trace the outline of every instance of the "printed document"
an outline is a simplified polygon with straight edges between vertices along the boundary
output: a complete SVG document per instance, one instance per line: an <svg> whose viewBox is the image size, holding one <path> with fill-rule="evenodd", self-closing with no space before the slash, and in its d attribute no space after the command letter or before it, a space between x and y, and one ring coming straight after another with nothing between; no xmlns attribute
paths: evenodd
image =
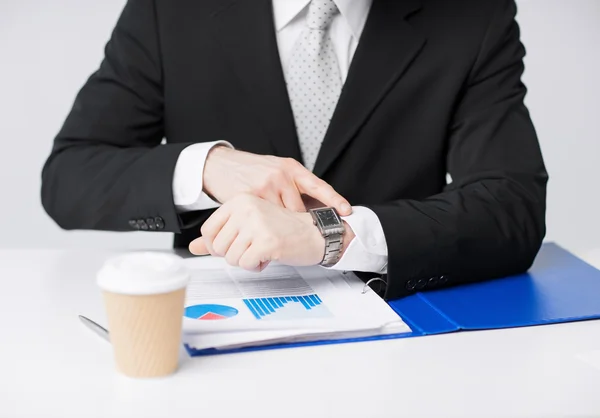
<svg viewBox="0 0 600 418"><path fill-rule="evenodd" d="M374 292L353 274L317 267L296 268L273 263L259 274L228 266L223 259L207 257L185 259L186 265L193 275L187 289L184 322L184 342L197 349L215 348L226 349L277 343L373 336L377 335L411 333L410 329L394 311Z"/></svg>

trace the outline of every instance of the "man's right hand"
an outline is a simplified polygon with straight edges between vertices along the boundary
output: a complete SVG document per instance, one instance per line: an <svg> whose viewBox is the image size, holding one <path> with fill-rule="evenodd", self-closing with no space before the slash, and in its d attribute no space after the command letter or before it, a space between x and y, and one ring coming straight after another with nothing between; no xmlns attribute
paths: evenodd
<svg viewBox="0 0 600 418"><path fill-rule="evenodd" d="M236 196L243 193L254 195L280 206L299 212L307 211L301 196L306 195L320 202L325 206L335 207L341 216L351 215L352 210L350 204L327 183L320 179L294 159L259 155L218 146L212 149L209 154L205 164L203 176L203 187L205 192L220 203L224 203Z"/></svg>

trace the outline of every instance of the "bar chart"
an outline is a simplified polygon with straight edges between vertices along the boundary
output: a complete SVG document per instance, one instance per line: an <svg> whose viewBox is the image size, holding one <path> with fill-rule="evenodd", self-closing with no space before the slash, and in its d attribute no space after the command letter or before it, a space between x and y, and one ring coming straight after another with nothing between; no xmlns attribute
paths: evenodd
<svg viewBox="0 0 600 418"><path fill-rule="evenodd" d="M299 296L286 296L263 298L242 299L245 304L257 320L286 320L309 319L332 317L331 313L326 307L318 295L314 294Z"/></svg>

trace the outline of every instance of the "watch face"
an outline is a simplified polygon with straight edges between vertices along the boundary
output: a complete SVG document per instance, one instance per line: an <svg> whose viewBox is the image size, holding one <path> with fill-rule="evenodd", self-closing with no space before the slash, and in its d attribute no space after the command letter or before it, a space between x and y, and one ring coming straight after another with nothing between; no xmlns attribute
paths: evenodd
<svg viewBox="0 0 600 418"><path fill-rule="evenodd" d="M316 214L321 224L324 228L339 226L340 222L335 212L330 209L326 209L328 210L317 211Z"/></svg>

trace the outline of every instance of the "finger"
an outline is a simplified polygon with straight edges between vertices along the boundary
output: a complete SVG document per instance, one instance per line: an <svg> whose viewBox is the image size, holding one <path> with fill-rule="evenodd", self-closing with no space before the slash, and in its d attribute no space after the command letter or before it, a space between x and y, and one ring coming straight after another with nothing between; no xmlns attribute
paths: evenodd
<svg viewBox="0 0 600 418"><path fill-rule="evenodd" d="M209 252L214 255L213 242L215 238L223 227L229 219L230 215L229 205L223 205L212 214L204 223L201 228L201 234L204 239L204 243Z"/></svg>
<svg viewBox="0 0 600 418"><path fill-rule="evenodd" d="M212 243L214 254L218 256L223 257L228 253L230 247L238 235L238 230L237 226L230 221L224 225L217 235L214 239Z"/></svg>
<svg viewBox="0 0 600 418"><path fill-rule="evenodd" d="M352 209L348 201L334 190L334 188L324 181L315 176L314 174L310 173L295 178L296 185L299 191L321 202L326 206L330 206L335 208L341 216L347 216L352 213Z"/></svg>
<svg viewBox="0 0 600 418"><path fill-rule="evenodd" d="M238 264L243 269L251 271L258 271L261 263L265 262L262 250L260 250L258 246L253 244L249 246L247 250L243 254L240 258Z"/></svg>
<svg viewBox="0 0 600 418"><path fill-rule="evenodd" d="M207 255L210 253L206 245L205 240L201 237L190 242L189 246L189 250L192 254L197 255Z"/></svg>
<svg viewBox="0 0 600 418"><path fill-rule="evenodd" d="M291 185L283 189L281 194L281 198L284 207L295 212L306 212L306 208L299 192L293 182Z"/></svg>
<svg viewBox="0 0 600 418"><path fill-rule="evenodd" d="M251 245L251 241L238 235L234 241L229 248L225 257L228 264L232 266L239 266L239 260L249 247Z"/></svg>

